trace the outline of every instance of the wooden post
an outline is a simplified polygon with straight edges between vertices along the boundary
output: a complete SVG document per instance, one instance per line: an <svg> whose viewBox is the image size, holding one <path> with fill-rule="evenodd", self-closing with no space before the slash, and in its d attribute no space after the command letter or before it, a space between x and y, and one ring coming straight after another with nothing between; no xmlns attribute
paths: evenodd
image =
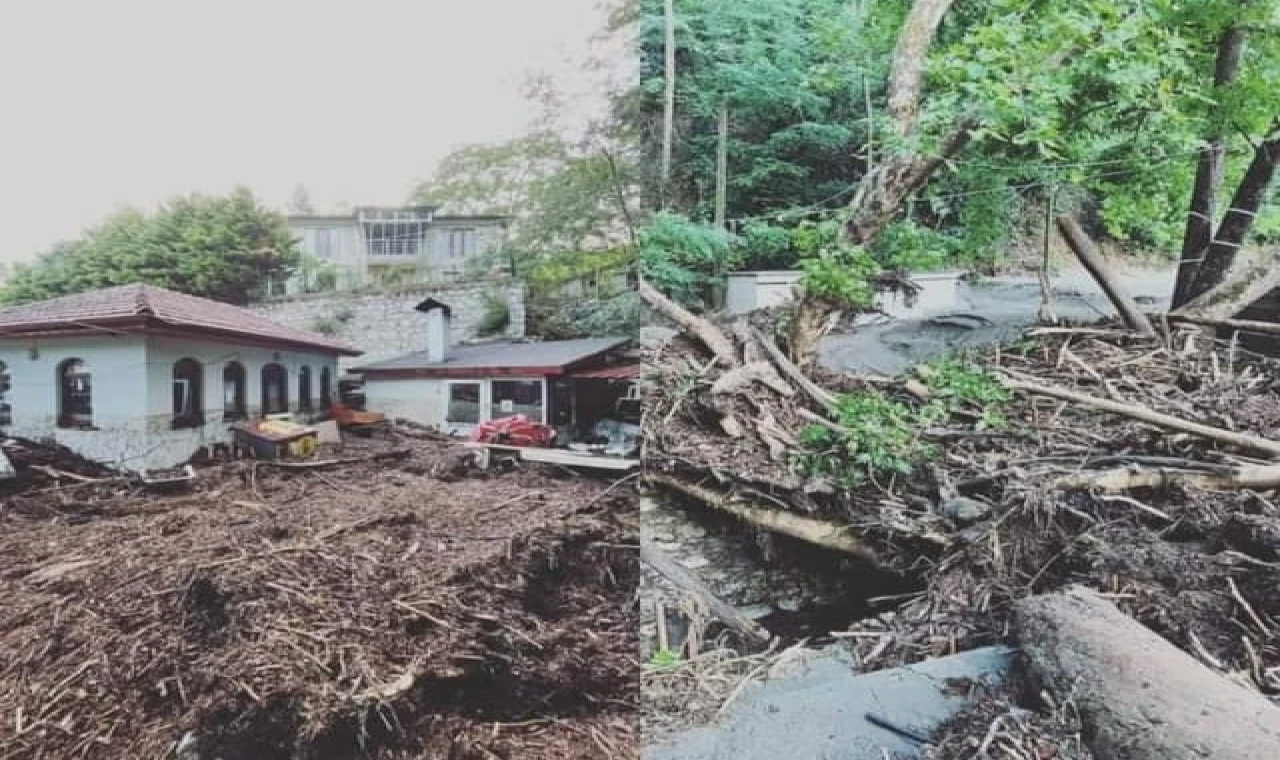
<svg viewBox="0 0 1280 760"><path fill-rule="evenodd" d="M1057 225L1072 250L1102 289L1129 327L1147 337L1154 337L1156 333L1146 315L1140 311L1130 295L1110 270L1101 254L1085 232L1074 219L1067 215L1060 215L1057 219Z"/></svg>
<svg viewBox="0 0 1280 760"><path fill-rule="evenodd" d="M663 207L667 204L672 161L676 80L675 17L674 0L664 0L665 51L664 49L665 78L664 109L660 191Z"/></svg>
<svg viewBox="0 0 1280 760"><path fill-rule="evenodd" d="M722 230L725 226L727 203L727 150L728 128L728 107L727 102L722 102L720 107L718 121L717 163L715 193L714 225Z"/></svg>

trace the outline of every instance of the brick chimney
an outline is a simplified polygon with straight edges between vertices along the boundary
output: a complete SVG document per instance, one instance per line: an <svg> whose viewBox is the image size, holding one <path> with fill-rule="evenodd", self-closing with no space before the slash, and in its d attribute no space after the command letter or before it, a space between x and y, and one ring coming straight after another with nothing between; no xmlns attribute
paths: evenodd
<svg viewBox="0 0 1280 760"><path fill-rule="evenodd" d="M449 306L433 298L428 298L414 308L425 313L427 324L426 348L427 360L434 363L444 361L450 349L451 311Z"/></svg>

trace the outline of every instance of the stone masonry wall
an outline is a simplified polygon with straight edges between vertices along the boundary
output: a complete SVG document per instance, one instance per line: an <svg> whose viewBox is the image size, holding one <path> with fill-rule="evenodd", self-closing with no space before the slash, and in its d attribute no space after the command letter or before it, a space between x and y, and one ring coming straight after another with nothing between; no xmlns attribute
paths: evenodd
<svg viewBox="0 0 1280 760"><path fill-rule="evenodd" d="M417 286L377 291L334 292L293 296L265 301L248 307L267 318L294 328L320 333L365 352L361 357L342 357L339 370L424 350L426 346L426 316L413 308L429 296L452 307L451 342L456 344L478 338L477 329L487 310L490 296L501 298L507 302L510 318L504 337L516 339L525 336L525 290L522 283L492 281Z"/></svg>

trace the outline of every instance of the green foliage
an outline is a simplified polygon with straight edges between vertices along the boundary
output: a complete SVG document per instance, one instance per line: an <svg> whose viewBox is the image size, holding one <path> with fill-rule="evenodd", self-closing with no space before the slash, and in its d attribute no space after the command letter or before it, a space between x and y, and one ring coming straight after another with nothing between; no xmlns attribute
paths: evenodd
<svg viewBox="0 0 1280 760"><path fill-rule="evenodd" d="M1000 429L1006 425L1003 409L1013 396L991 371L982 366L952 357L921 365L915 369L931 396L926 403L900 401L876 390L839 395L833 419L840 431L821 425L812 425L803 430L799 440L806 451L799 457L799 465L807 474L830 477L839 485L849 488L857 486L868 477L876 478L910 474L918 464L938 455L938 448L922 439L921 432L930 426L959 424L956 419L972 420L976 430Z"/></svg>
<svg viewBox="0 0 1280 760"><path fill-rule="evenodd" d="M840 224L832 221L818 223L803 223L792 232L792 245L800 257L799 265L802 271L801 286L807 295L833 303L863 309L871 305L876 294L872 280L879 270L878 264L862 248L849 245L843 237Z"/></svg>
<svg viewBox="0 0 1280 760"><path fill-rule="evenodd" d="M315 333L322 335L329 336L335 335L340 329L340 325L339 321L332 317L324 316L313 320L310 326L310 330Z"/></svg>
<svg viewBox="0 0 1280 760"><path fill-rule="evenodd" d="M249 190L241 188L224 197L192 195L172 199L152 215L133 210L118 213L70 242L57 245L30 264L19 264L0 289L0 303L18 303L111 286L140 282L236 304L246 304L268 279L288 277L300 261L284 218L260 205Z"/></svg>
<svg viewBox="0 0 1280 760"><path fill-rule="evenodd" d="M477 333L482 336L490 336L500 334L506 331L511 322L511 317L509 304L503 294L490 292L483 295L484 309L476 326Z"/></svg>
<svg viewBox="0 0 1280 760"><path fill-rule="evenodd" d="M802 467L808 474L828 476L844 487L855 487L867 477L909 474L917 462L934 454L933 447L921 441L916 431L917 413L910 405L890 399L878 390L840 395L833 420L844 430L839 433L823 426L813 425L803 430L800 439L807 451L801 458Z"/></svg>
<svg viewBox="0 0 1280 760"><path fill-rule="evenodd" d="M654 651L650 658L646 663L646 667L653 669L667 669L672 668L680 664L681 658L679 654L666 649L659 649Z"/></svg>
<svg viewBox="0 0 1280 760"><path fill-rule="evenodd" d="M1097 221L1094 231L1132 247L1174 252L1179 248L1198 147L1211 135L1224 135L1231 151L1220 201L1224 206L1256 142L1276 116L1275 82L1280 76L1280 0L1208 0L1190 3L1101 0L1061 3L1015 0L954 4L930 53L919 129L902 139L886 128L883 99L886 68L907 5L903 0L788 0L683 0L678 3L677 144L666 208L696 219L710 218L716 163L716 116L723 105L729 110L728 216L733 219L838 208L867 169L887 153L907 149L930 153L963 115L980 122L965 153L938 172L872 252L884 265L917 268L962 265L989 270L1015 236L1037 235L1050 197ZM645 115L647 164L658 166L663 82L662 2L647 0L641 6L641 112ZM1247 48L1235 83L1221 91L1212 86L1218 39L1232 24L1247 28ZM744 263L754 268L785 266L795 260L771 225L759 232L743 229ZM1254 240L1272 240L1280 226L1274 210L1260 221Z"/></svg>
<svg viewBox="0 0 1280 760"><path fill-rule="evenodd" d="M717 289L726 274L734 269L740 259L727 233L710 225L696 222L686 217L667 213L654 214L647 226L640 231L640 265L642 273L655 287L688 308L701 309L712 307L717 304Z"/></svg>
<svg viewBox="0 0 1280 760"><path fill-rule="evenodd" d="M530 331L545 338L554 340L593 337L611 337L637 334L644 319L644 307L635 291L623 291L610 296L599 298L588 298L533 300L529 301L528 310Z"/></svg>

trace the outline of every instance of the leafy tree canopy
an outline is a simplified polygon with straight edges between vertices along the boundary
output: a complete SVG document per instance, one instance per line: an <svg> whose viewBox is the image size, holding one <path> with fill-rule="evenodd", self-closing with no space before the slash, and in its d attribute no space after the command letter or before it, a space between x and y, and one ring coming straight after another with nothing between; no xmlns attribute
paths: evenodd
<svg viewBox="0 0 1280 760"><path fill-rule="evenodd" d="M16 264L11 277L0 286L0 303L18 303L111 286L140 282L236 304L246 304L261 288L267 278L289 276L299 257L283 217L261 206L249 190L240 187L227 196L188 195L171 200L150 215L137 210L124 210L83 233L78 239L56 245L29 264Z"/></svg>

